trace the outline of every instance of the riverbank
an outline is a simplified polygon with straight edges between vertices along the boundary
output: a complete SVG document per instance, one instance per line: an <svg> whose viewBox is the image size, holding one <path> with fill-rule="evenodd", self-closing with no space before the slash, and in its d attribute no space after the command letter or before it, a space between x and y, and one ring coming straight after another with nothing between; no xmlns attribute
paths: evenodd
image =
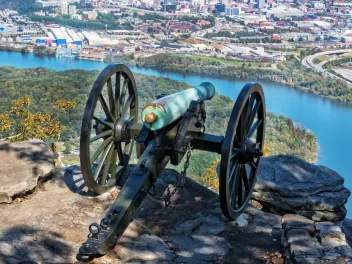
<svg viewBox="0 0 352 264"><path fill-rule="evenodd" d="M315 72L304 67L294 56L290 56L286 62L281 62L274 65L269 63L236 61L228 60L233 66L228 65L218 60L211 60L207 57L195 56L190 56L183 54L160 54L148 57L140 57L136 58L131 54L126 55L110 56L103 58L93 55L80 55L74 59L81 60L109 63L123 63L129 66L134 66L151 69L165 70L183 73L199 74L209 76L219 77L220 76L246 80L262 80L286 85L314 95L337 101L344 103L352 104L352 90L345 84L332 78L325 77L321 74ZM16 52L29 53L33 51L24 50L8 47L4 49L0 45L0 50ZM39 54L43 57L51 54Z"/></svg>
<svg viewBox="0 0 352 264"><path fill-rule="evenodd" d="M345 84L331 78L323 77L322 74L317 73L302 66L300 62L292 56L285 62L281 62L277 64L277 69L256 67L248 67L249 63L243 63L240 67L223 65L222 63L205 59L191 57L183 55L178 56L166 54L157 55L145 58L138 58L135 66L189 73L194 73L207 75L232 77L242 79L262 80L280 83L287 85L305 92L346 103L352 104L352 90Z"/></svg>

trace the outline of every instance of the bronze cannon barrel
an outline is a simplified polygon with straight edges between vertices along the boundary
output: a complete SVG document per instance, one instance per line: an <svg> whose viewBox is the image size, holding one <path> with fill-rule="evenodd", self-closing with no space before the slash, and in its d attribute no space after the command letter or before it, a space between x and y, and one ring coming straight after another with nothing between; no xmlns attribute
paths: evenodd
<svg viewBox="0 0 352 264"><path fill-rule="evenodd" d="M209 100L214 97L215 93L215 88L211 83L207 82L203 82L198 86L173 94L163 97L150 103L145 106L142 112L142 120L145 126L154 131L161 129L172 123L182 116L187 110L192 100L198 100L202 101Z"/></svg>

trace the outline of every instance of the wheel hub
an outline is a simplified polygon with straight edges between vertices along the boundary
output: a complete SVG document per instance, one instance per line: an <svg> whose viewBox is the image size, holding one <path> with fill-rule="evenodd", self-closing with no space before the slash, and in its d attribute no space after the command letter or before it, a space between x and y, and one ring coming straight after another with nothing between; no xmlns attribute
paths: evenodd
<svg viewBox="0 0 352 264"><path fill-rule="evenodd" d="M129 140L129 123L131 123L127 120L123 120L122 118L117 118L114 123L112 131L112 135L115 142L128 142Z"/></svg>
<svg viewBox="0 0 352 264"><path fill-rule="evenodd" d="M252 142L252 140L248 138L242 143L240 143L239 150L239 163L242 164L253 162L256 162L258 157L262 156L262 152L260 148L260 144L258 143Z"/></svg>

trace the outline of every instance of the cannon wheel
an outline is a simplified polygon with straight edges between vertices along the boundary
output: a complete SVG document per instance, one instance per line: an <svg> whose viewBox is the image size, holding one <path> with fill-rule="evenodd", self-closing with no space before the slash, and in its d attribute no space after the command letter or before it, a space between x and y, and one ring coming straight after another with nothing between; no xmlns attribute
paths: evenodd
<svg viewBox="0 0 352 264"><path fill-rule="evenodd" d="M104 193L116 185L116 183L128 164L134 144L134 140L129 139L126 130L132 123L138 121L138 102L136 84L132 73L127 66L119 64L115 65L111 64L104 69L98 77L94 84L89 96L86 106L82 123L80 145L80 157L81 169L85 183L89 190L93 191L98 194Z"/></svg>
<svg viewBox="0 0 352 264"><path fill-rule="evenodd" d="M233 108L221 150L221 156L219 180L219 191L220 203L223 214L227 217L234 220L243 212L251 196L255 184L260 162L260 158L263 154L265 122L265 118L266 112L264 95L261 85L254 83L248 83L242 90L237 99Z"/></svg>

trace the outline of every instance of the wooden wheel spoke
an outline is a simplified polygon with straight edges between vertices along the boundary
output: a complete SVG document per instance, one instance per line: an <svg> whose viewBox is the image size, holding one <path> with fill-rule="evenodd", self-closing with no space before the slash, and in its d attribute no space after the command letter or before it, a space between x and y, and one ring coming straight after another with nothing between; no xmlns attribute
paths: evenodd
<svg viewBox="0 0 352 264"><path fill-rule="evenodd" d="M127 91L127 87L128 87L129 80L128 78L124 78L124 81L121 89L120 104L120 108L123 107L124 107L125 99ZM123 111L123 109L120 109L120 111Z"/></svg>
<svg viewBox="0 0 352 264"><path fill-rule="evenodd" d="M123 120L127 120L128 118L128 111L130 108L132 101L134 97L135 96L131 94L131 96L130 94L124 106L123 107L122 114L121 112L121 117Z"/></svg>
<svg viewBox="0 0 352 264"><path fill-rule="evenodd" d="M112 115L115 119L117 117L115 113L115 104L113 92L112 83L112 81L110 77L107 81L107 86L109 102L110 109L110 113L112 113Z"/></svg>
<svg viewBox="0 0 352 264"><path fill-rule="evenodd" d="M238 164L236 164L236 167L231 178L231 179L228 184L230 192L230 202L234 207L235 205L236 199L236 195L237 185L237 181L240 165Z"/></svg>
<svg viewBox="0 0 352 264"><path fill-rule="evenodd" d="M107 181L108 174L110 167L111 163L111 159L114 151L114 148L110 148L110 149L107 156L106 160L107 160L104 166L104 169L101 181L101 185L105 185Z"/></svg>
<svg viewBox="0 0 352 264"><path fill-rule="evenodd" d="M249 192L250 188L249 181L247 173L246 168L247 167L243 166L243 172L242 176L243 176L242 178L246 192ZM252 174L252 169L251 172Z"/></svg>
<svg viewBox="0 0 352 264"><path fill-rule="evenodd" d="M95 141L105 137L113 135L112 134L112 130L107 130L109 131L105 131L91 138L90 139L90 143L94 142Z"/></svg>
<svg viewBox="0 0 352 264"><path fill-rule="evenodd" d="M99 100L106 116L110 121L113 121L114 119L112 114L109 109L103 96L102 95L101 93L99 96Z"/></svg>
<svg viewBox="0 0 352 264"><path fill-rule="evenodd" d="M253 106L255 101L255 96L253 95L251 95L249 99L247 109L246 116L245 121L246 119L246 132L244 133L247 133L250 128L249 121L250 123L250 118L253 110Z"/></svg>
<svg viewBox="0 0 352 264"><path fill-rule="evenodd" d="M115 116L118 117L120 109L120 94L121 78L121 73L116 73L116 77L115 90L115 99L114 97L115 103Z"/></svg>
<svg viewBox="0 0 352 264"><path fill-rule="evenodd" d="M103 142L92 156L90 160L90 164L93 164L94 162L105 148L112 142L112 137L107 138L104 142Z"/></svg>
<svg viewBox="0 0 352 264"><path fill-rule="evenodd" d="M114 148L111 160L111 179L115 179L116 175L117 159L117 149L115 144L115 148Z"/></svg>
<svg viewBox="0 0 352 264"><path fill-rule="evenodd" d="M119 165L125 166L123 165L125 165L124 162L124 158L122 148L121 143L117 143L116 145L118 157L119 159Z"/></svg>
<svg viewBox="0 0 352 264"><path fill-rule="evenodd" d="M256 130L257 130L259 126L262 122L262 120L257 120L253 126L251 128L248 133L247 138L251 138Z"/></svg>
<svg viewBox="0 0 352 264"><path fill-rule="evenodd" d="M233 148L232 150L232 154L230 158L230 160L232 160L238 156L240 149L238 148Z"/></svg>
<svg viewBox="0 0 352 264"><path fill-rule="evenodd" d="M101 124L112 129L113 128L113 124L109 122L107 122L95 116L93 116L93 119L100 123Z"/></svg>
<svg viewBox="0 0 352 264"><path fill-rule="evenodd" d="M248 122L248 128L251 128L257 113L261 104L261 101L256 101L256 102L252 110L249 121Z"/></svg>
<svg viewBox="0 0 352 264"><path fill-rule="evenodd" d="M244 142L244 141L246 134L246 117L244 113L248 112L247 111L248 105L245 105L245 106L241 115L240 116L238 124L238 129L237 129L239 134L239 138L240 142Z"/></svg>
<svg viewBox="0 0 352 264"><path fill-rule="evenodd" d="M104 164L107 157L113 144L113 142L110 142L104 151L100 159L93 176L93 177L96 181L98 177Z"/></svg>
<svg viewBox="0 0 352 264"><path fill-rule="evenodd" d="M243 171L243 167L245 167L241 165L240 171L239 171L237 179L237 204L239 209L242 205L243 201L243 194L242 190L243 191L242 185Z"/></svg>
<svg viewBox="0 0 352 264"><path fill-rule="evenodd" d="M237 170L238 163L234 163L231 168L229 174L228 181L230 186L231 186L230 182L231 183L233 178L235 174L236 168Z"/></svg>

